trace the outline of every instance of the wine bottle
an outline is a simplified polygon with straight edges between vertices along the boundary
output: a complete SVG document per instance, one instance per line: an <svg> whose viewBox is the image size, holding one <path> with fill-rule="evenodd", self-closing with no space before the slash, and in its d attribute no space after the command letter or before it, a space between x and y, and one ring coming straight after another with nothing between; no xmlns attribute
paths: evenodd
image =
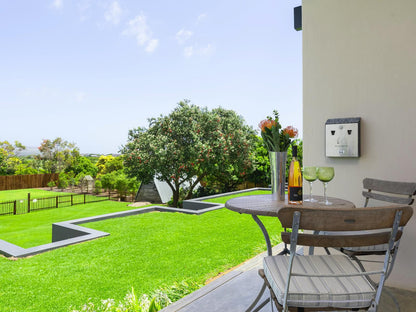
<svg viewBox="0 0 416 312"><path fill-rule="evenodd" d="M302 191L302 177L300 165L297 159L297 146L292 146L292 160L290 164L289 170L288 185L288 204L302 204L302 198L303 200Z"/></svg>

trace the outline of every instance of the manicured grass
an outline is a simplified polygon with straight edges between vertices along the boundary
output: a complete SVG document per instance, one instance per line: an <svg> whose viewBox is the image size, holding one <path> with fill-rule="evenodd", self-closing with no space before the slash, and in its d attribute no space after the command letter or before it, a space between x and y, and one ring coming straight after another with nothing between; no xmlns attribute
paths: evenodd
<svg viewBox="0 0 416 312"><path fill-rule="evenodd" d="M36 211L22 215L16 215L0 216L0 239L7 241L25 248L50 243L52 239L52 223L69 220L98 215L126 210L137 209L134 207L126 207L130 203L123 202L103 201L101 202L91 203L83 205L77 205L61 208Z"/></svg>
<svg viewBox="0 0 416 312"><path fill-rule="evenodd" d="M20 189L22 190L0 191L0 201L7 201L22 200L20 199L26 200L28 197L28 193L31 193L31 198L33 199L37 197L50 197L58 195L68 195L71 193L61 192L55 192L46 190L36 189Z"/></svg>
<svg viewBox="0 0 416 312"><path fill-rule="evenodd" d="M68 311L69 306L78 307L89 301L98 303L100 299L113 298L119 301L133 286L137 294L150 293L157 288L185 280L200 283L244 261L265 249L264 239L260 230L250 216L237 214L226 209L221 209L198 216L175 213L165 213L157 212L122 218L106 220L84 225L89 227L111 233L108 237L55 250L32 257L15 261L0 258L0 303L1 311ZM262 218L270 233L275 233L274 244L281 227L276 218ZM0 225L4 219L16 217L15 227L19 224L19 219L28 215L0 218ZM34 213L40 218L42 214L49 211ZM114 202L103 202L98 204L119 204ZM69 208L55 209L62 212Z"/></svg>
<svg viewBox="0 0 416 312"><path fill-rule="evenodd" d="M220 203L224 203L228 200L233 198L237 196L235 195L230 195L226 196L223 196L221 197L204 200L204 201L209 202ZM256 190L256 191L245 192L241 194L237 195L238 196L258 195L269 194L271 194L271 191L260 190Z"/></svg>

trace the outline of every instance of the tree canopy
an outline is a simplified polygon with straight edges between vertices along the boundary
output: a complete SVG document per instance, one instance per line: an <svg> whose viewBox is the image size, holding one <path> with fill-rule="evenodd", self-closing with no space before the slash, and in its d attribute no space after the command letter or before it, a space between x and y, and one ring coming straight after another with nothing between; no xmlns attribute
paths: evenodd
<svg viewBox="0 0 416 312"><path fill-rule="evenodd" d="M179 190L186 187L189 199L195 186L203 179L210 177L240 176L245 174L250 165L250 157L251 145L249 141L253 131L245 124L244 120L233 111L220 108L210 110L190 104L188 100L180 101L174 110L167 116L161 116L149 119L149 128L137 128L129 131L128 142L122 149L126 169L130 176L137 177L140 181L147 183L155 177L169 185L173 193L173 206L177 206L179 198Z"/></svg>
<svg viewBox="0 0 416 312"><path fill-rule="evenodd" d="M17 157L19 152L26 148L20 142L16 141L12 144L7 141L0 141L0 174L2 175L9 174L13 174L21 164L21 160Z"/></svg>
<svg viewBox="0 0 416 312"><path fill-rule="evenodd" d="M62 172L68 167L80 156L78 147L74 143L70 143L59 137L53 140L44 139L39 148L41 154L36 158L41 161L43 169L47 172L50 173Z"/></svg>

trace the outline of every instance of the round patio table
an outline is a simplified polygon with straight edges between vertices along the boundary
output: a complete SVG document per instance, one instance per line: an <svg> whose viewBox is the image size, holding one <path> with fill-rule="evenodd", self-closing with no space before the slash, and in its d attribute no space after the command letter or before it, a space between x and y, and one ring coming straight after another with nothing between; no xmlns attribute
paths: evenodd
<svg viewBox="0 0 416 312"><path fill-rule="evenodd" d="M343 208L355 208L355 206L352 202L338 198L328 197L328 200L333 204L327 206L319 202L323 201L323 196L314 196L313 198L318 200L318 202L304 202L298 205L288 204L287 194L284 202L282 201L272 200L272 195L249 195L234 198L227 201L225 207L231 210L239 213L250 214L262 231L266 242L268 256L272 256L272 248L268 232L258 216L272 216L277 217L278 212L281 208L292 207L295 209L298 207L313 208L342 209ZM257 297L246 311L252 311L263 294L266 287L265 282ZM263 307L268 301L268 300L259 305L255 311L257 311ZM286 246L280 254L290 253Z"/></svg>

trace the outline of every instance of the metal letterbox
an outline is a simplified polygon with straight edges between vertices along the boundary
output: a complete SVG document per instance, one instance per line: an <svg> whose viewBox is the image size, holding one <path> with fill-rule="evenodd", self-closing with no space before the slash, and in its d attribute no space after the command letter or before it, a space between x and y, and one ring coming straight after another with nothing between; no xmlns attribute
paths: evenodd
<svg viewBox="0 0 416 312"><path fill-rule="evenodd" d="M326 157L360 157L360 124L361 118L338 118L336 119L328 119L326 123L326 127L325 131L326 137Z"/></svg>

